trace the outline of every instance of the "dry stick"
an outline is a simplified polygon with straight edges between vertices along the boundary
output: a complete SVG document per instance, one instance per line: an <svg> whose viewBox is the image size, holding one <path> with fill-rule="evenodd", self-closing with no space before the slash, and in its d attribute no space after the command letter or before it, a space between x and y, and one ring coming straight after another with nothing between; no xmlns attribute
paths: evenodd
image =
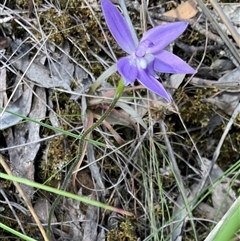
<svg viewBox="0 0 240 241"><path fill-rule="evenodd" d="M19 193L25 202L36 223L37 224L40 231L45 241L49 241L49 240L43 227L38 217L35 212L33 207L30 201L25 194L21 187L17 182L13 181L14 184ZM1 154L0 155L0 163L3 167L6 172L9 176L13 176L11 172L11 171L6 163L3 158Z"/></svg>
<svg viewBox="0 0 240 241"><path fill-rule="evenodd" d="M240 61L238 51L236 47L229 38L222 30L219 25L217 21L211 14L209 10L202 1L203 0L196 0L196 1L206 16L210 21L211 23L217 31L220 36L223 40L226 45L230 50L235 59L236 65L237 68L240 64Z"/></svg>
<svg viewBox="0 0 240 241"><path fill-rule="evenodd" d="M212 161L211 165L207 171L207 172L199 188L199 192L197 193L200 193L203 189L212 170L212 169L216 162L220 153L221 148L226 137L229 131L230 130L233 123L237 116L240 112L240 102L236 107L224 131L216 149L213 155Z"/></svg>
<svg viewBox="0 0 240 241"><path fill-rule="evenodd" d="M189 46L189 45L182 42L178 40L175 44L180 48L186 52L188 53L192 53L201 52L205 50L206 48L205 46ZM208 52L210 50L218 50L222 49L222 46L220 45L208 45L207 47Z"/></svg>
<svg viewBox="0 0 240 241"><path fill-rule="evenodd" d="M17 222L22 232L22 233L26 235L25 231L21 223L21 222L18 217L15 211L6 195L2 188L1 184L0 186L0 192L3 197L8 205L13 214L16 219Z"/></svg>
<svg viewBox="0 0 240 241"><path fill-rule="evenodd" d="M232 23L223 11L222 9L216 0L210 0L210 2L215 10L218 14L222 21L226 26L231 34L233 38L237 44L239 47L240 45L240 36L238 32L236 30Z"/></svg>
<svg viewBox="0 0 240 241"><path fill-rule="evenodd" d="M226 82L222 82L206 79L199 78L197 77L193 77L191 80L191 84L198 86L202 86L210 88L224 89L225 92L237 93L240 92L240 83L238 81Z"/></svg>

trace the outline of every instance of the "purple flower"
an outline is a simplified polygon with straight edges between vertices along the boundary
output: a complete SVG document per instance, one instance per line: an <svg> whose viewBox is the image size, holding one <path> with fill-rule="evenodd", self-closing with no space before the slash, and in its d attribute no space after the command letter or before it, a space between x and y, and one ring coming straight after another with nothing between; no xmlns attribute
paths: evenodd
<svg viewBox="0 0 240 241"><path fill-rule="evenodd" d="M191 74L197 72L180 58L163 49L183 33L189 23L185 22L179 22L166 24L159 26L153 28L144 33L139 43L135 44L134 39L134 33L130 29L125 19L113 4L108 0L101 0L101 4L105 19L109 29L116 41L123 50L129 54L129 55L118 60L117 67L119 72L123 78L126 86L128 85L137 79L143 85L150 90L166 99L169 102L171 102L171 97L158 80L155 72Z"/></svg>

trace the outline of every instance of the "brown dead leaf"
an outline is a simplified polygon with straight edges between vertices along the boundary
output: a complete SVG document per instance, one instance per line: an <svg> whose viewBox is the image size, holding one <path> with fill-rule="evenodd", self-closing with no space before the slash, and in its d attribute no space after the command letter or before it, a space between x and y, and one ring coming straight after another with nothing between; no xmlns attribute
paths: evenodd
<svg viewBox="0 0 240 241"><path fill-rule="evenodd" d="M28 0L28 8L29 16L31 16L33 12L34 8L33 0Z"/></svg>
<svg viewBox="0 0 240 241"><path fill-rule="evenodd" d="M0 50L3 49L8 48L10 45L10 39L6 37L0 37Z"/></svg>
<svg viewBox="0 0 240 241"><path fill-rule="evenodd" d="M34 209L37 215L41 221L46 223L48 222L49 214L51 208L51 204L49 202L46 198L38 198L34 206ZM51 223L57 223L57 220L55 215L53 214L51 219Z"/></svg>
<svg viewBox="0 0 240 241"><path fill-rule="evenodd" d="M189 0L179 5L177 8L164 13L163 15L166 16L174 18L183 19L189 19L195 16L197 13L198 12L196 8L197 4L196 4L195 0Z"/></svg>
<svg viewBox="0 0 240 241"><path fill-rule="evenodd" d="M82 188L82 194L85 195L89 195L91 194L93 189L94 189L94 186L93 181L89 173L84 169L84 170L78 172L77 175L78 188ZM79 186L80 184L80 187Z"/></svg>
<svg viewBox="0 0 240 241"><path fill-rule="evenodd" d="M107 121L110 125L114 126L115 125L121 125L126 126L132 128L136 128L134 121L133 121L129 115L129 114L124 111L115 109L112 110L112 111L107 117L105 121ZM97 108L95 112L95 118L99 119L102 115L103 110L101 108ZM103 106L104 109L106 109L109 107L107 106ZM116 133L111 133L114 134Z"/></svg>

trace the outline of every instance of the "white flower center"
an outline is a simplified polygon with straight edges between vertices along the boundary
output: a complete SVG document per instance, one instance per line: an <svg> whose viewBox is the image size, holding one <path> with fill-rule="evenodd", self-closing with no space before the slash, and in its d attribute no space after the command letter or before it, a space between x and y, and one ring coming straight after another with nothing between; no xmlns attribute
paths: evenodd
<svg viewBox="0 0 240 241"><path fill-rule="evenodd" d="M155 59L153 54L149 53L149 47L152 47L153 45L153 43L148 40L143 40L145 41L140 42L134 53L134 61L137 66L143 69L146 69L149 63L151 63Z"/></svg>

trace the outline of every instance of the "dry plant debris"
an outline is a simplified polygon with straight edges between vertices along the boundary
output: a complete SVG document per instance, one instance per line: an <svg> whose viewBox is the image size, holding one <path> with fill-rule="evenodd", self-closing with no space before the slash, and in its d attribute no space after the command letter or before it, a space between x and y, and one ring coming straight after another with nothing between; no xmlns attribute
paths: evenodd
<svg viewBox="0 0 240 241"><path fill-rule="evenodd" d="M239 37L240 6L232 1L219 1L211 0L209 4L201 0L187 0L180 4L176 1L134 1L124 0L135 28L140 36L148 28L168 22L183 21L189 22L189 26L185 34L167 48L182 58L198 71L196 75L160 74L159 76L176 103L170 106L144 88L140 85L128 86L115 108L102 124L87 137L102 144L89 142L85 147L72 181L68 186L67 191L125 210L134 215L129 217L68 198L63 199L51 219L51 240L127 241L162 240L204 240L211 230L211 222L218 222L239 194L240 136L240 108ZM104 113L111 103L119 77L112 66L117 58L124 56L123 52L116 44L106 26L98 0L52 0L11 0L0 2L0 152L14 176L22 177L59 188L73 159L77 156L79 140L72 135L80 135ZM37 240L45 240L24 203L21 195L10 182L0 179L0 222ZM49 221L49 210L57 195L37 190L27 185L21 185L26 197L30 200L39 219L43 225ZM12 240L8 232L0 229L1 240ZM120 7L123 1L113 0ZM0 172L8 172L2 165Z"/></svg>

